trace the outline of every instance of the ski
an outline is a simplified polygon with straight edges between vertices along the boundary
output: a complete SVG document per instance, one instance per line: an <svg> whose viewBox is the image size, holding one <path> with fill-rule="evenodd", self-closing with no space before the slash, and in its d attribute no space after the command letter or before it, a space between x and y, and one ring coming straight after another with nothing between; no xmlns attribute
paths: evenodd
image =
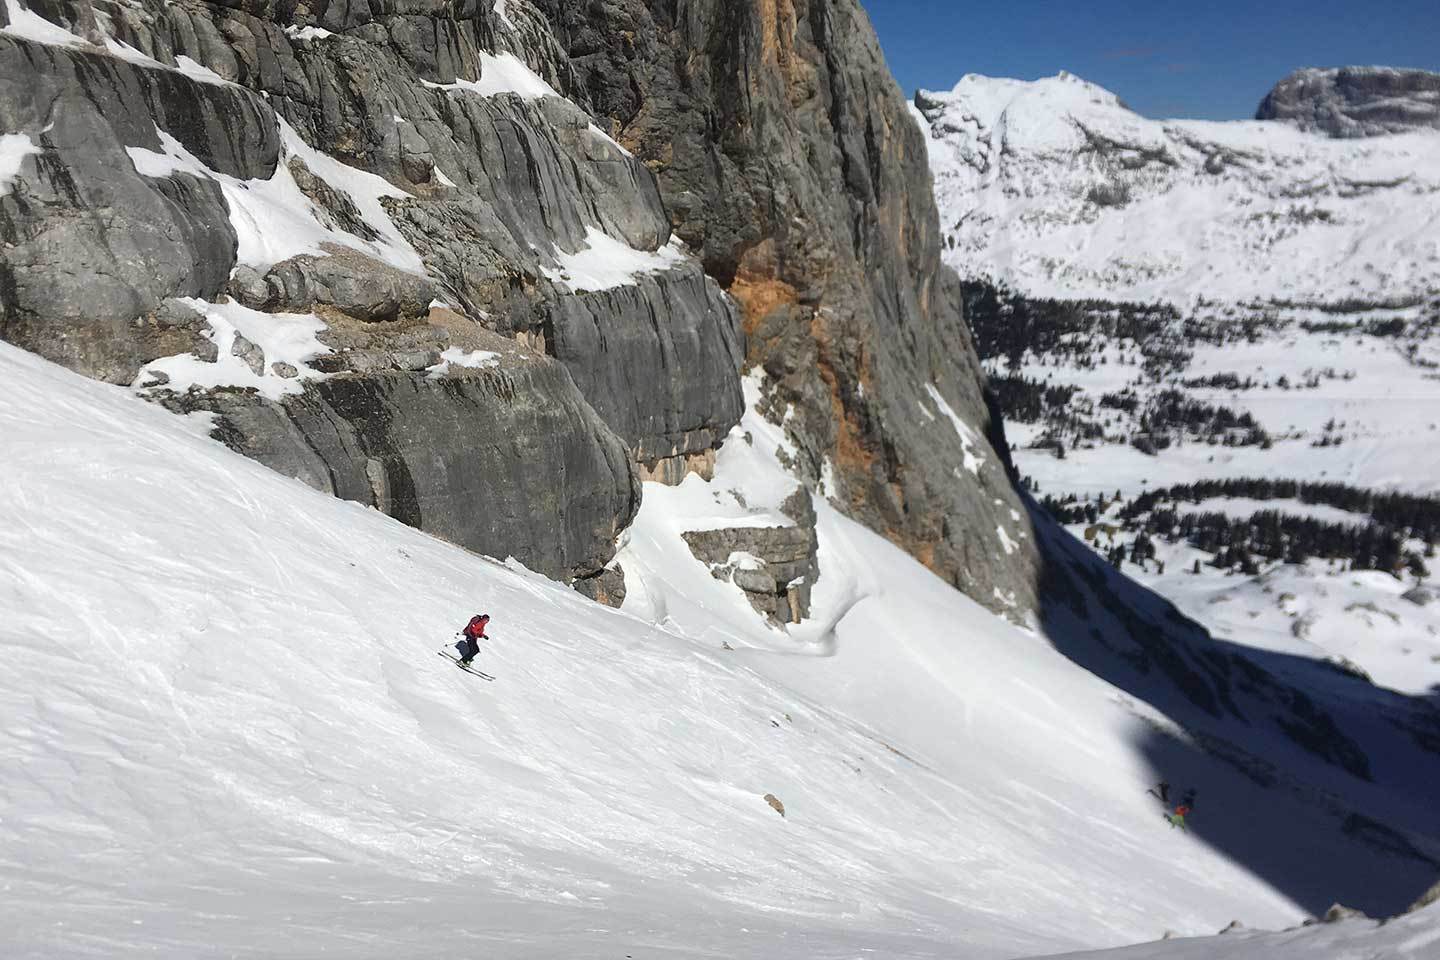
<svg viewBox="0 0 1440 960"><path fill-rule="evenodd" d="M496 678L481 671L475 668L467 666L460 662L459 658L451 655L442 650L437 652L438 655L456 665L459 669L488 681L494 681Z"/></svg>

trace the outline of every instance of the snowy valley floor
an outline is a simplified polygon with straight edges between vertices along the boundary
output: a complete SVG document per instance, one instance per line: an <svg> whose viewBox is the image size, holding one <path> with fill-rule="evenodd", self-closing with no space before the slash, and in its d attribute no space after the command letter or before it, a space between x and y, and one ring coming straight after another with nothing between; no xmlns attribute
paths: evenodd
<svg viewBox="0 0 1440 960"><path fill-rule="evenodd" d="M1437 432L1440 428L1440 342L1414 311L1378 311L1341 319L1303 310L1281 312L1279 329L1261 329L1252 342L1183 343L1193 354L1182 370L1151 379L1139 365L1143 347L1130 339L1102 340L1095 366L1080 367L1061 358L1027 355L1017 371L1047 384L1076 387L1068 408L1104 425L1108 439L1069 446L1063 459L1031 445L1048 429L1044 423L1006 424L1019 470L1036 481L1043 496L1105 497L1108 511L1101 521L1117 530L1116 543L1132 543L1134 532L1120 533L1119 508L1142 494L1196 481L1247 478L1345 484L1358 488L1434 497L1440 490ZM1406 693L1434 695L1440 688L1440 604L1419 605L1400 599L1416 583L1409 574L1400 580L1375 571L1350 571L1347 563L1315 558L1300 566L1267 562L1259 579L1207 566L1213 555L1155 537L1163 568L1125 563L1124 572L1169 599L1212 632L1246 646L1355 663L1381 685ZM1271 445L1224 446L1191 437L1152 456L1125 441L1137 431L1136 417L1104 406L1101 397L1131 393L1143 403L1162 390L1181 390L1187 400L1250 414L1274 441ZM1314 503L1217 497L1200 503L1178 503L1180 513L1223 512L1239 520L1265 509L1327 522L1364 526L1371 518ZM1361 326L1388 321L1409 323L1409 339L1365 333ZM1248 382L1243 388L1183 386L1205 378L1229 376ZM1325 322L1357 327L1346 334L1325 329ZM1113 540L1103 532L1097 541L1103 554ZM1089 524L1069 528L1080 538Z"/></svg>
<svg viewBox="0 0 1440 960"><path fill-rule="evenodd" d="M1003 623L941 583L894 547L819 504L822 571L813 623L788 636L764 626L739 595L687 554L677 532L719 522L766 522L788 485L774 464L775 430L752 415L724 449L716 482L646 488L646 506L622 554L633 594L620 613L518 568L471 555L354 504L333 500L237 456L204 437L204 427L0 344L0 758L0 952L9 957L396 956L798 958L1031 956L1214 932L1236 918L1252 928L1292 926L1315 907L1203 841L1169 829L1146 790L1158 776L1142 746L1165 719L1074 665L1038 636ZM1324 822L1231 777L1223 801L1255 835ZM481 664L495 682L464 674L435 655L455 630L480 609L495 617ZM1434 910L1392 927L1394 956L1433 957L1420 925Z"/></svg>

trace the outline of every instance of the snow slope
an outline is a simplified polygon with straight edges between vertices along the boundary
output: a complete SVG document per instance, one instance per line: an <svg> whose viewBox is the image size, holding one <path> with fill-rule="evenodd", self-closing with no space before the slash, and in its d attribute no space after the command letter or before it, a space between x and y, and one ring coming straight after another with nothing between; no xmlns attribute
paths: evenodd
<svg viewBox="0 0 1440 960"><path fill-rule="evenodd" d="M780 493L769 427L752 415L724 451L716 483L651 488L625 556L638 590L633 612L609 611L527 571L465 553L354 504L333 500L235 455L159 408L0 345L0 648L7 666L0 678L0 943L6 956L422 955L777 957L999 957L1103 946L1216 929L1232 919L1277 927L1303 917L1299 888L1278 889L1272 863L1250 867L1198 837L1170 832L1144 789L1158 775L1137 745L1164 720L948 588L890 545L819 504L823 557L814 628L791 637L766 628L737 595L679 549L673 533L706 511L740 511L726 484ZM1390 862L1371 848L1327 833L1329 820L1201 759L1193 768L1245 831L1307 830L1364 878ZM434 651L478 607L493 613L495 641L481 657L494 683L459 672ZM765 802L767 792L785 803L783 820Z"/></svg>
<svg viewBox="0 0 1440 960"><path fill-rule="evenodd" d="M1191 303L1197 296L1228 302L1263 300L1393 302L1440 291L1440 130L1343 141L1278 122L1155 121L1134 114L1111 92L1064 72L1032 82L967 75L949 92L920 92L917 117L926 131L943 229L950 239L945 259L965 277L986 278L1032 296Z"/></svg>
<svg viewBox="0 0 1440 960"><path fill-rule="evenodd" d="M1213 937L1171 940L1119 949L1066 955L1051 960L1230 960L1261 958L1267 960L1427 960L1440 952L1440 906L1431 905L1427 909L1381 924L1361 918L1353 918L1276 933L1243 930L1229 931Z"/></svg>

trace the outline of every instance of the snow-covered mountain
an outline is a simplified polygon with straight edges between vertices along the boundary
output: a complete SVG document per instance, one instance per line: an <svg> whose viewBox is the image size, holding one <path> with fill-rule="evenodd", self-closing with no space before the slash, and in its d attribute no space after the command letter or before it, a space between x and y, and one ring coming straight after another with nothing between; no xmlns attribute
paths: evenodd
<svg viewBox="0 0 1440 960"><path fill-rule="evenodd" d="M927 132L948 262L965 277L985 278L1031 296L1191 303L1198 297L1221 301L1407 303L1440 290L1440 131L1424 130L1358 140L1338 140L1281 122L1152 121L1129 110L1114 94L1067 73L1031 82L967 75L950 91L917 94L917 117Z"/></svg>
<svg viewBox="0 0 1440 960"><path fill-rule="evenodd" d="M359 4L266 4L4 0L0 12L0 645L0 954L30 957L125 955L1007 957L1298 922L1338 900L1380 916L1403 911L1440 868L1431 792L1440 774L1440 712L1426 691L1324 660L1335 631L1314 627L1316 649L1269 642L1293 601L1213 638L1175 606L1110 568L1019 489L951 271L944 269L925 150L857 0L822 0L796 11L728 0ZM457 671L436 648L478 609L494 615L481 677ZM1188 788L1201 795L1186 833L1158 816Z"/></svg>
<svg viewBox="0 0 1440 960"><path fill-rule="evenodd" d="M1344 140L1301 117L1350 109L1369 116L1421 118L1434 76L1377 69L1296 72L1273 91L1267 113L1288 119L1234 122L1152 121L1130 112L1113 94L1067 74L1033 82L966 76L950 93L918 95L947 243L946 259L967 279L967 312L1003 410L1017 467L1078 536L1221 636L1341 664L1388 686L1422 694L1440 685L1440 609L1414 579L1433 572L1440 466L1434 441L1440 356L1440 131L1423 129ZM1410 495L1404 516L1375 509L1377 496Z"/></svg>
<svg viewBox="0 0 1440 960"><path fill-rule="evenodd" d="M1430 883L1440 845L1421 788L1435 760L1394 734L1397 701L1342 676L1291 663L1284 674L1376 750L1364 781L1267 732L1257 693L1275 680L1264 666L1211 650L1212 664L1248 664L1236 704L1255 718L1221 723L1252 750L1250 770L1148 703L1105 682L1041 637L995 617L823 501L816 504L821 568L812 621L788 635L765 625L739 591L691 555L681 532L707 525L780 523L774 507L796 487L781 462L785 437L752 409L720 454L715 480L653 485L622 555L632 588L623 610L609 611L522 567L477 556L261 467L204 438L205 427L0 344L0 654L2 899L0 937L6 957L305 955L380 956L491 954L513 957L1011 957L1210 933L1236 920L1254 928L1292 925L1336 899L1401 909ZM457 671L434 650L478 607L495 615L481 663L493 682ZM1170 829L1146 788L1162 777L1201 789L1191 834Z"/></svg>

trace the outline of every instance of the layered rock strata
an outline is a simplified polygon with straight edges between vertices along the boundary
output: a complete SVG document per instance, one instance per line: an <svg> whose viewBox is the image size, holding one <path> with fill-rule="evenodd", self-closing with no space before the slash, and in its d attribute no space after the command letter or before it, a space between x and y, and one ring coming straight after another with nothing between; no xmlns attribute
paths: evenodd
<svg viewBox="0 0 1440 960"><path fill-rule="evenodd" d="M812 591L820 575L815 510L808 491L800 488L782 504L781 511L795 523L791 526L725 528L684 533L684 538L695 556L710 567L713 576L738 587L757 611L776 624L799 623L810 614Z"/></svg>
<svg viewBox="0 0 1440 960"><path fill-rule="evenodd" d="M823 487L844 511L905 548L980 602L1011 612L1033 609L1036 560L1022 507L1012 490L997 419L985 400L984 381L961 313L955 276L939 262L940 237L924 140L888 70L864 12L854 0L817 2L700 0L686 5L630 0L583 6L549 0L536 4L553 24L576 84L571 97L612 120L612 134L656 172L676 234L697 251L708 272L740 302L747 341L746 365L764 370L769 412L784 423L799 453L794 469L815 488Z"/></svg>
<svg viewBox="0 0 1440 960"><path fill-rule="evenodd" d="M279 469L478 550L516 557L555 576L592 576L602 571L638 504L638 472L676 480L690 462L704 462L739 417L742 341L736 307L672 237L654 176L559 91L569 70L543 19L525 5L418 3L396 6L139 3L95 6L80 0L8 5L0 34L0 122L19 167L0 193L0 336L95 377L141 387L179 408L210 410L225 441ZM305 358L282 355L299 317L320 330ZM446 350L495 352L499 366L447 362ZM247 312L241 331L230 303L276 318L274 328Z"/></svg>

